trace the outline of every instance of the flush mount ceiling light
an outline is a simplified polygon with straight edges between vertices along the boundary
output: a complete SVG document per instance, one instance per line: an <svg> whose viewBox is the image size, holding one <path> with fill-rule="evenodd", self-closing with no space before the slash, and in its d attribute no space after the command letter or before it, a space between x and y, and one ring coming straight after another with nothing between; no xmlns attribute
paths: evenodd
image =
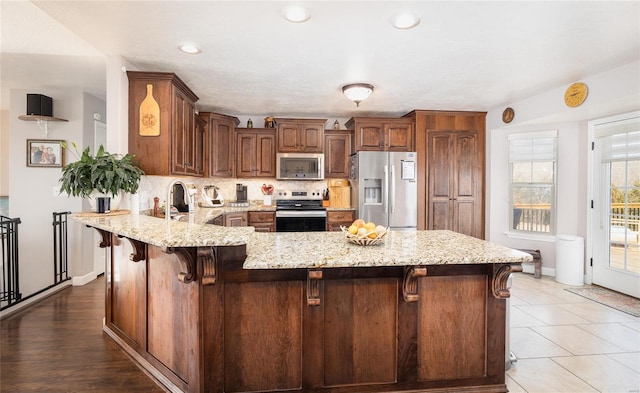
<svg viewBox="0 0 640 393"><path fill-rule="evenodd" d="M201 51L195 44L191 43L184 43L179 46L179 49L183 52L189 54L199 54Z"/></svg>
<svg viewBox="0 0 640 393"><path fill-rule="evenodd" d="M355 102L358 108L360 102L368 98L372 93L374 89L374 86L370 84L360 83L356 83L354 84L350 84L343 86L342 90L344 95L349 99Z"/></svg>
<svg viewBox="0 0 640 393"><path fill-rule="evenodd" d="M283 9L283 15L285 19L293 23L301 23L307 21L311 16L308 10L300 6L288 6Z"/></svg>
<svg viewBox="0 0 640 393"><path fill-rule="evenodd" d="M401 13L392 18L392 24L395 28L400 29L410 29L416 26L420 23L420 18L416 15L409 13Z"/></svg>

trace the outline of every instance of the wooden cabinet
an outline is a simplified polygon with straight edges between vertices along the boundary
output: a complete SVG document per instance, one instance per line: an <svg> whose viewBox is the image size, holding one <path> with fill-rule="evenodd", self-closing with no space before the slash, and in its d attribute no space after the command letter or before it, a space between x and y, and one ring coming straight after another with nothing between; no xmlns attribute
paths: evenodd
<svg viewBox="0 0 640 393"><path fill-rule="evenodd" d="M461 112L415 111L406 115L415 119L416 129L416 148L418 159L418 229L447 229L484 239L484 194L485 142L485 112Z"/></svg>
<svg viewBox="0 0 640 393"><path fill-rule="evenodd" d="M236 132L236 177L240 178L255 177L264 177L275 178L276 140L275 130L271 129L242 129Z"/></svg>
<svg viewBox="0 0 640 393"><path fill-rule="evenodd" d="M235 212L231 213L225 213L224 222L224 226L229 227L235 227L246 226L248 225L247 220L247 212Z"/></svg>
<svg viewBox="0 0 640 393"><path fill-rule="evenodd" d="M332 131L326 130L324 138L325 170L325 178L349 178L350 166L350 159L353 131Z"/></svg>
<svg viewBox="0 0 640 393"><path fill-rule="evenodd" d="M355 210L346 210L344 211L327 211L326 230L329 231L341 231L340 225L348 227L355 219Z"/></svg>
<svg viewBox="0 0 640 393"><path fill-rule="evenodd" d="M390 118L369 118L360 117L350 119L346 124L347 128L354 131L354 140L352 152L363 151L414 151L414 129L412 120L405 118L396 119Z"/></svg>
<svg viewBox="0 0 640 393"><path fill-rule="evenodd" d="M291 119L277 118L275 120L277 124L277 132L278 152L294 152L319 153L323 153L324 133L324 127L327 119Z"/></svg>
<svg viewBox="0 0 640 393"><path fill-rule="evenodd" d="M234 178L235 148L235 128L239 123L239 119L235 117L209 112L201 112L200 116L208 122L205 134L205 176L209 177L230 178Z"/></svg>
<svg viewBox="0 0 640 393"><path fill-rule="evenodd" d="M135 155L142 169L148 175L178 175L203 176L204 172L203 136L204 128L202 124L196 121L195 104L198 98L174 73L146 72L128 71L129 87L129 153ZM141 118L141 106L149 94L158 106L158 113L144 113ZM144 129L149 123L154 125L156 132L147 133Z"/></svg>
<svg viewBox="0 0 640 393"><path fill-rule="evenodd" d="M255 232L276 232L275 219L275 212L267 212L249 211L249 226L255 227Z"/></svg>

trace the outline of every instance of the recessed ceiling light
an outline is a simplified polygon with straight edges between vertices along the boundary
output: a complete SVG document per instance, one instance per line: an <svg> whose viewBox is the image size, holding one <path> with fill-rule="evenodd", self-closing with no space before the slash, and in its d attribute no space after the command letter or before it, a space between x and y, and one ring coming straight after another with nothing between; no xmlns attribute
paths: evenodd
<svg viewBox="0 0 640 393"><path fill-rule="evenodd" d="M311 16L308 10L301 6L288 6L283 9L283 14L285 19L291 22L295 23L299 23L307 21Z"/></svg>
<svg viewBox="0 0 640 393"><path fill-rule="evenodd" d="M179 49L183 52L189 54L197 54L201 52L201 50L194 44L190 43L180 44Z"/></svg>
<svg viewBox="0 0 640 393"><path fill-rule="evenodd" d="M392 24L395 28L400 29L410 29L416 26L420 23L420 18L416 15L408 13L403 13L395 16L392 20Z"/></svg>

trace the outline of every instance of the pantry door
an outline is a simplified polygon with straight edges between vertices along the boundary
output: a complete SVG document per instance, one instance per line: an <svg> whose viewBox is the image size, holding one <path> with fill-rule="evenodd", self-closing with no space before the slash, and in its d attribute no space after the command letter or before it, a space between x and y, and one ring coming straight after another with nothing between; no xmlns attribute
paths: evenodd
<svg viewBox="0 0 640 393"><path fill-rule="evenodd" d="M640 146L640 113L633 114L590 122L590 133L593 137L593 154L592 158L593 180L592 238L593 252L593 270L592 283L636 297L640 297Z"/></svg>

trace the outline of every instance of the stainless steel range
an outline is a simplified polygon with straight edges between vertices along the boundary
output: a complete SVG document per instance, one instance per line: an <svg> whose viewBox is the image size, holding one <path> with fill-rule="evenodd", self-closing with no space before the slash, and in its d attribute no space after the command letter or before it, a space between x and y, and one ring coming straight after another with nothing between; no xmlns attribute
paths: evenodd
<svg viewBox="0 0 640 393"><path fill-rule="evenodd" d="M293 232L326 231L326 219L327 215L326 210L322 205L322 190L278 190L276 193L276 232Z"/></svg>

